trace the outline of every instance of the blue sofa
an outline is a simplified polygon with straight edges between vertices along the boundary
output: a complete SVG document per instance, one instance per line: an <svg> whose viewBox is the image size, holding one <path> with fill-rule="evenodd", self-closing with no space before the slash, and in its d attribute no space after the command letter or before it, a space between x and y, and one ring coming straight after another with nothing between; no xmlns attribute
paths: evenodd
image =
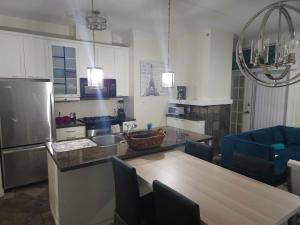
<svg viewBox="0 0 300 225"><path fill-rule="evenodd" d="M221 142L221 151L222 155L221 162L222 166L229 169L232 169L232 162L233 152L238 152L247 155L261 158L262 159L270 161L274 163L275 174L278 175L285 173L287 166L287 162L290 158L299 161L300 161L300 128L287 127L283 126L277 126L273 127L267 128L241 133L237 135L232 135L224 136ZM277 146L283 146L278 150Z"/></svg>

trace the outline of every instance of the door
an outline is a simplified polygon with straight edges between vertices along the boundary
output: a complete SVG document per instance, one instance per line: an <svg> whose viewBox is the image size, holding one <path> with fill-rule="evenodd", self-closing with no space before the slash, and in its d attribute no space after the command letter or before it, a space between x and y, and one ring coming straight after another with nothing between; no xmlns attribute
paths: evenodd
<svg viewBox="0 0 300 225"><path fill-rule="evenodd" d="M50 63L48 48L48 43L47 41L40 38L26 37L24 37L24 46L25 62L26 78L33 79L50 79Z"/></svg>
<svg viewBox="0 0 300 225"><path fill-rule="evenodd" d="M38 145L36 146L32 146L2 150L2 157L3 179L3 184L5 189L11 188L36 182L42 181L47 179L47 151L45 145Z"/></svg>
<svg viewBox="0 0 300 225"><path fill-rule="evenodd" d="M257 129L275 126L278 125L286 125L287 112L288 94L288 87L274 88L270 88L259 85L256 86L253 97L255 100L255 108L254 108L252 125L253 129Z"/></svg>
<svg viewBox="0 0 300 225"><path fill-rule="evenodd" d="M244 91L243 110L242 119L242 132L245 132L251 130L252 119L254 119L251 116L254 111L254 107L253 107L255 103L253 94L256 92L256 84L251 80L247 78L244 78L245 81L244 82L245 86Z"/></svg>
<svg viewBox="0 0 300 225"><path fill-rule="evenodd" d="M51 42L50 44L51 66L53 73L53 79L55 98L56 101L79 100L80 91L79 90L78 62L77 55L77 50L78 46L76 44L65 42Z"/></svg>
<svg viewBox="0 0 300 225"><path fill-rule="evenodd" d="M78 46L78 54L79 70L79 74L78 74L80 78L87 78L87 67L92 67L94 59L93 58L93 48L92 44L82 44Z"/></svg>
<svg viewBox="0 0 300 225"><path fill-rule="evenodd" d="M105 79L114 79L116 78L115 74L114 49L111 47L96 46L96 66L99 66L103 68L104 76Z"/></svg>
<svg viewBox="0 0 300 225"><path fill-rule="evenodd" d="M43 143L52 139L52 130L53 128L52 123L53 117L52 119L53 112L51 95L52 93L52 82L44 82L17 80L11 81L0 81L0 132L1 148L5 148L32 144Z"/></svg>
<svg viewBox="0 0 300 225"><path fill-rule="evenodd" d="M17 35L12 35L8 33L0 33L0 50L1 48L0 55L0 77L3 78L25 78L24 56L23 51L23 44L22 37Z"/></svg>

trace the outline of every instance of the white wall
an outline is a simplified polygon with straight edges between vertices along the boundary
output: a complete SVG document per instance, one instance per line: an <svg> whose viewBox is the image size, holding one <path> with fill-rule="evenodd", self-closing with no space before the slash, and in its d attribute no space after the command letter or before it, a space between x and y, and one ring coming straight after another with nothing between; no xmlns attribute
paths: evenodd
<svg viewBox="0 0 300 225"><path fill-rule="evenodd" d="M110 100L89 100L85 101L65 102L56 102L55 105L55 112L57 117L59 112L61 112L61 116L69 115L72 112L76 112L77 119L78 118L85 117L100 116L115 115L115 111L113 110L117 109L117 99L114 99Z"/></svg>
<svg viewBox="0 0 300 225"><path fill-rule="evenodd" d="M187 99L197 99L206 101L213 100L213 101L220 100L228 101L231 97L231 79L232 59L233 37L233 33L226 32L213 29L206 29L201 31L196 31L192 33L187 33L181 36L175 38L174 43L175 49L173 55L173 61L176 74L175 81L176 85L187 85Z"/></svg>
<svg viewBox="0 0 300 225"><path fill-rule="evenodd" d="M166 96L140 97L140 60L148 60L163 61L162 51L161 46L160 39L155 35L142 32L138 31L133 31L131 44L133 60L131 64L132 67L131 82L132 87L131 87L133 98L134 116L137 120L138 126L141 129L146 128L147 123L150 122L152 123L154 127L166 125L166 110L168 101L168 97Z"/></svg>

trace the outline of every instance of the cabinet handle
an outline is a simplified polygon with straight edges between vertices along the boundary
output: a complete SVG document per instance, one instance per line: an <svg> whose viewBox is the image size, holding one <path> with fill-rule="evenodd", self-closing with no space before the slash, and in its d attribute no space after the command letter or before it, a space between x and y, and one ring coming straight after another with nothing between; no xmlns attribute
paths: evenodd
<svg viewBox="0 0 300 225"><path fill-rule="evenodd" d="M68 130L70 131L64 131L67 133L73 133L77 131L75 130L70 130L72 131Z"/></svg>

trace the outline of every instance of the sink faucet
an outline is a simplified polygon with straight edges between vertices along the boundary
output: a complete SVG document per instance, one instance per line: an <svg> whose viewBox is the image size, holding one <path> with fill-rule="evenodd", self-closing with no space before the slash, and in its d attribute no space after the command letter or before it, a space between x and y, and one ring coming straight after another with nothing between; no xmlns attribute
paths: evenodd
<svg viewBox="0 0 300 225"><path fill-rule="evenodd" d="M134 130L134 129L138 127L139 126L135 123L128 123L130 124L126 124L127 130L127 135L130 135L128 134Z"/></svg>

